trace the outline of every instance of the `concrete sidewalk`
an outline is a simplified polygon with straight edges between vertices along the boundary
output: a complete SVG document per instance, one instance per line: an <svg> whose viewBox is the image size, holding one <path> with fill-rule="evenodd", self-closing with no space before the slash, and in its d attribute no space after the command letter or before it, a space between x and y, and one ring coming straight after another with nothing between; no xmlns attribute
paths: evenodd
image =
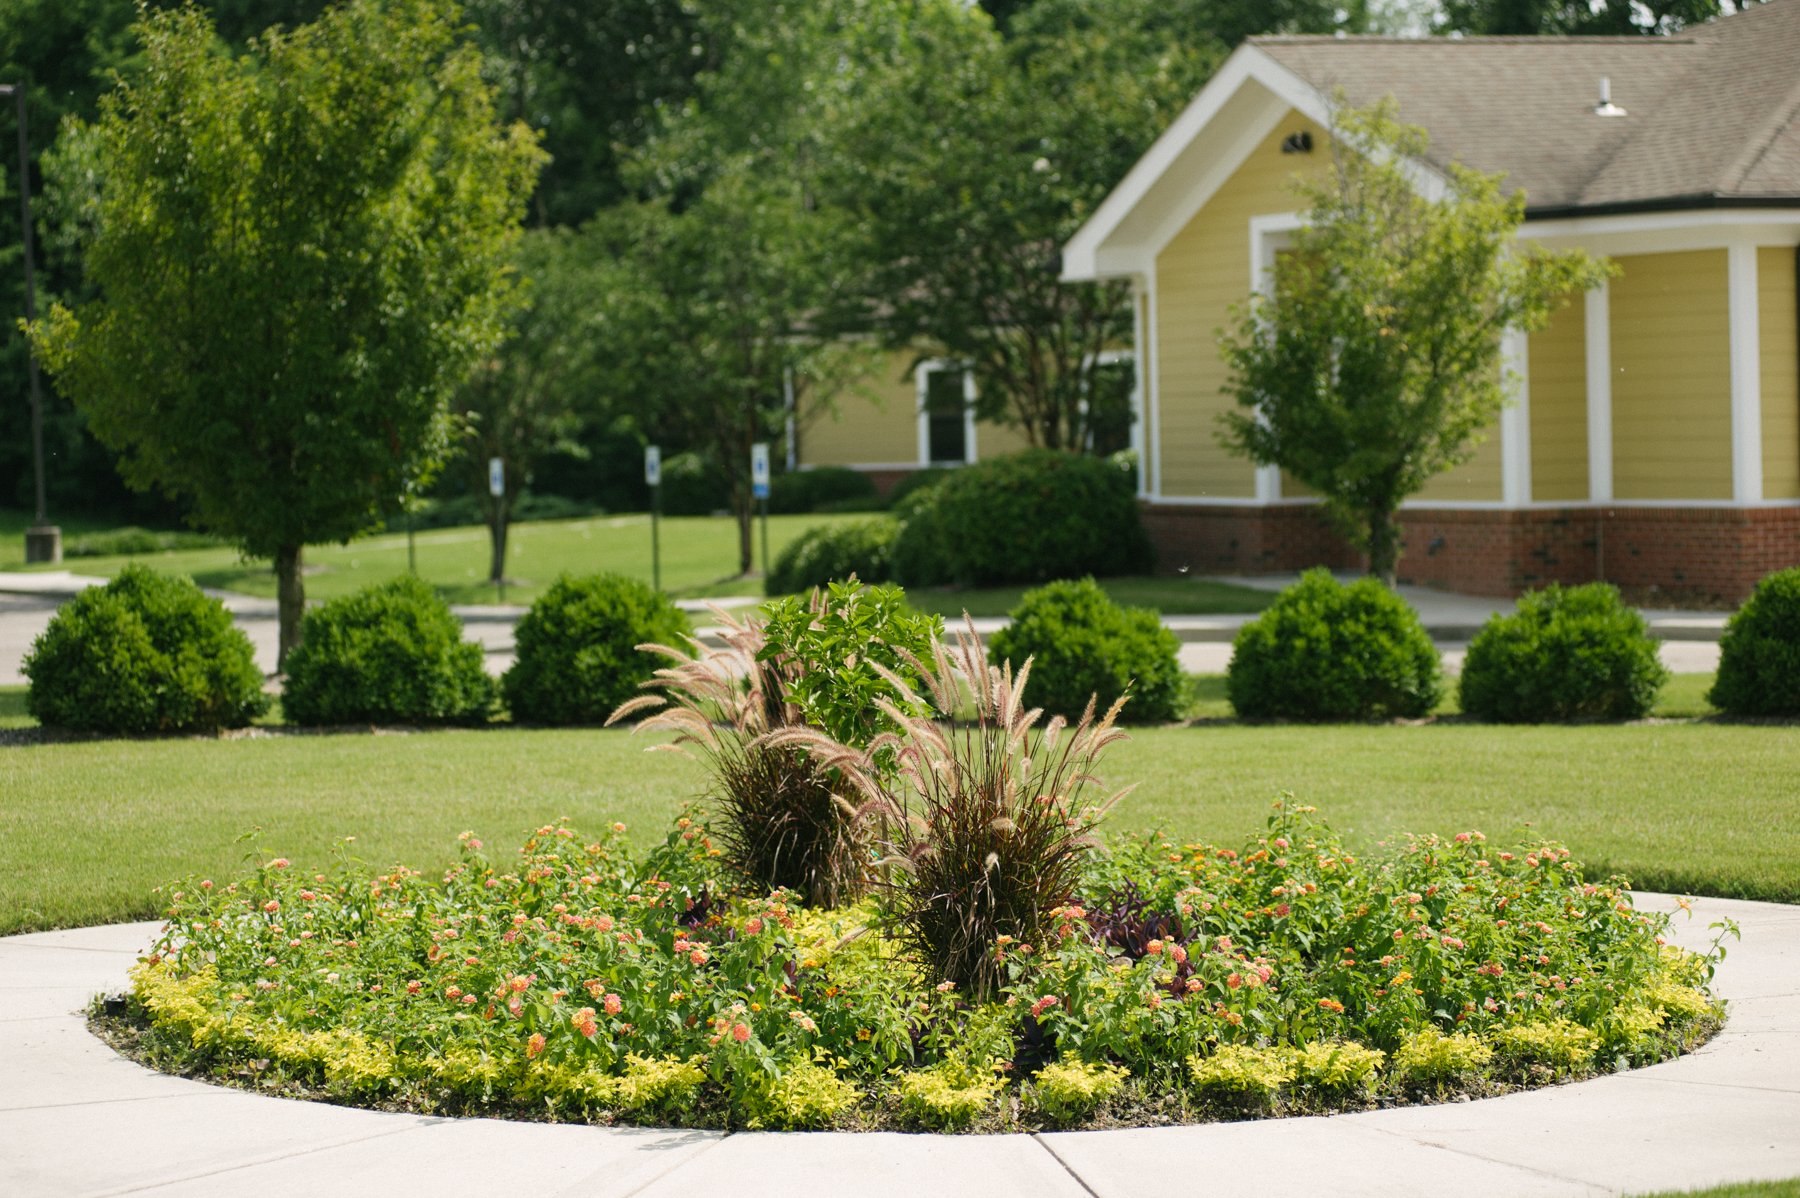
<svg viewBox="0 0 1800 1198"><path fill-rule="evenodd" d="M107 580L60 570L56 572L0 572L0 685L22 685L18 665L59 604L86 587ZM1445 652L1447 669L1459 670L1465 646L1493 614L1514 610L1511 600L1467 596L1403 585L1397 592L1416 608L1428 632ZM1665 664L1676 673L1705 673L1717 668L1717 643L1728 617L1726 613L1645 610L1652 634L1663 641L1662 654ZM1230 643L1253 614L1171 615L1162 621L1182 641L1181 664L1190 673L1222 673L1230 661ZM483 645L489 670L497 675L512 663L514 626L527 609L516 605L454 605L451 610L464 622L469 637ZM278 635L275 601L209 589L231 611L256 648L258 665L268 674L274 673ZM739 608L760 603L760 597L744 596L709 600L680 600L677 604L695 616L702 640L714 643L707 621L710 607ZM1273 592L1292 584L1299 575L1220 577L1217 581ZM984 638L1007 624L1005 617L985 617L973 621Z"/></svg>
<svg viewBox="0 0 1800 1198"><path fill-rule="evenodd" d="M542 1194L759 1198L818 1193L1048 1198L1193 1192L1209 1198L1311 1196L1506 1198L1624 1194L1800 1176L1800 907L1706 899L1671 930L1689 948L1709 943L1708 923L1729 916L1744 929L1714 984L1731 1003L1725 1030L1698 1053L1651 1068L1484 1101L1311 1118L1118 1131L996 1136L716 1133L419 1117L277 1099L153 1073L119 1057L87 1033L80 1011L93 993L123 988L127 969L155 932L150 923L0 939L0 1192L14 1198L133 1194L211 1195ZM1639 895L1645 908L1672 909L1666 896Z"/></svg>

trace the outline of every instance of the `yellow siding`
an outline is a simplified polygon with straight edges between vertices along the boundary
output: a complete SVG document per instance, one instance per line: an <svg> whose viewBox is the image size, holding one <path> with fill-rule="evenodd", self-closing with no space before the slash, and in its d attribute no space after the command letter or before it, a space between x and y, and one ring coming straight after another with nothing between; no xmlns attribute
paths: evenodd
<svg viewBox="0 0 1800 1198"><path fill-rule="evenodd" d="M1029 443L1022 429L1015 424L1001 425L985 422L976 424L976 455L978 459L986 459L1020 451L1029 447Z"/></svg>
<svg viewBox="0 0 1800 1198"><path fill-rule="evenodd" d="M1434 502L1497 502L1503 499L1503 453L1498 422L1484 432L1472 458L1458 467L1432 478L1409 502L1415 505L1428 505Z"/></svg>
<svg viewBox="0 0 1800 1198"><path fill-rule="evenodd" d="M1763 247L1758 250L1759 321L1764 497L1771 499L1800 498L1800 317L1796 311L1796 250L1785 247Z"/></svg>
<svg viewBox="0 0 1800 1198"><path fill-rule="evenodd" d="M1617 499L1731 499L1732 494L1727 254L1722 249L1620 257L1617 261L1623 272L1610 287L1614 486Z"/></svg>
<svg viewBox="0 0 1800 1198"><path fill-rule="evenodd" d="M1290 112L1162 252L1156 262L1157 320L1154 368L1157 372L1160 431L1158 480L1165 496L1253 498L1255 469L1250 462L1227 452L1217 441L1218 415L1232 404L1221 391L1227 376L1215 332L1230 325L1230 307L1246 300L1250 289L1249 222L1252 216L1297 210L1301 205L1288 184L1298 169L1319 170L1329 158L1326 131ZM1282 155L1280 141L1301 129L1311 133L1316 148L1309 156Z"/></svg>
<svg viewBox="0 0 1800 1198"><path fill-rule="evenodd" d="M1584 297L1576 294L1567 305L1553 314L1547 327L1530 336L1528 351L1529 405L1532 483L1532 499L1539 502L1581 501L1589 498Z"/></svg>
<svg viewBox="0 0 1800 1198"><path fill-rule="evenodd" d="M800 462L805 466L910 463L918 461L917 392L910 366L918 355L908 350L884 354L871 374L837 393L833 409L810 419L800 431Z"/></svg>

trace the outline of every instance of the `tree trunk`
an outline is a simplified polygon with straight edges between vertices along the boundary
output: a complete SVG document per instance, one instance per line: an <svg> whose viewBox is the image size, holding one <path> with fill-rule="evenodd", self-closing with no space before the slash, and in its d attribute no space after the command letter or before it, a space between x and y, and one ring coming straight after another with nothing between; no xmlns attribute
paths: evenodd
<svg viewBox="0 0 1800 1198"><path fill-rule="evenodd" d="M508 512L503 504L495 504L492 509L489 524L491 547L491 556L489 582L497 583L503 580L505 576L506 551L509 528Z"/></svg>
<svg viewBox="0 0 1800 1198"><path fill-rule="evenodd" d="M1391 589L1397 585L1397 563L1400 553L1400 529L1392 511L1384 509L1370 512L1369 543L1369 574Z"/></svg>
<svg viewBox="0 0 1800 1198"><path fill-rule="evenodd" d="M274 563L278 587L278 672L284 670L290 653L300 642L305 599L302 566L303 546L294 545L281 547L276 553Z"/></svg>
<svg viewBox="0 0 1800 1198"><path fill-rule="evenodd" d="M754 570L753 534L756 503L749 485L747 481L741 491L742 497L738 504L739 546L739 575L748 575Z"/></svg>

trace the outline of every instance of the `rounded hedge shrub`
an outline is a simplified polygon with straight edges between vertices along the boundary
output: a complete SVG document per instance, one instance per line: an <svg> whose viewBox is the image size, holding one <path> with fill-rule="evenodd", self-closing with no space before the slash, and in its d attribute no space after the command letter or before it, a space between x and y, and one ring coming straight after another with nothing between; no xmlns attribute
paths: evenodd
<svg viewBox="0 0 1800 1198"><path fill-rule="evenodd" d="M820 467L811 469L791 471L777 475L771 480L769 510L773 514L790 514L816 512L828 506L836 507L867 503L872 506L878 504L876 487L867 474L847 467Z"/></svg>
<svg viewBox="0 0 1800 1198"><path fill-rule="evenodd" d="M871 585L888 581L891 576L891 549L901 527L892 518L878 517L810 528L780 552L764 584L768 595L799 593L856 575L858 580Z"/></svg>
<svg viewBox="0 0 1800 1198"><path fill-rule="evenodd" d="M657 666L655 659L635 647L642 643L676 644L691 630L688 618L670 599L640 580L609 574L581 577L561 576L531 607L515 629L516 660L502 678L502 691L514 719L543 724L602 724L617 706L640 693L640 684L650 678Z"/></svg>
<svg viewBox="0 0 1800 1198"><path fill-rule="evenodd" d="M1326 570L1309 570L1298 583L1282 592L1262 615L1239 631L1227 676L1227 695L1241 718L1334 721L1424 717L1432 711L1442 694L1440 656L1411 606L1372 577L1341 586Z"/></svg>
<svg viewBox="0 0 1800 1198"><path fill-rule="evenodd" d="M1732 616L1721 639L1719 670L1707 700L1727 713L1745 716L1800 716L1800 566L1764 577L1737 613Z"/></svg>
<svg viewBox="0 0 1800 1198"><path fill-rule="evenodd" d="M269 708L251 643L219 601L208 597L189 579L167 576L133 564L104 586L89 588L60 608L24 659L22 670L29 682L27 710L44 725L108 733L192 732L244 726Z"/></svg>
<svg viewBox="0 0 1800 1198"><path fill-rule="evenodd" d="M1037 448L964 466L927 490L914 492L902 506L906 514L895 553L897 565L917 573L896 575L907 586L926 585L941 578L962 585L1032 583L1085 575L1104 576L1146 572L1153 563L1153 553L1142 526L1130 474L1105 458Z"/></svg>
<svg viewBox="0 0 1800 1198"><path fill-rule="evenodd" d="M1519 598L1515 615L1493 615L1468 648L1459 687L1462 711L1479 719L1509 723L1627 720L1647 716L1668 676L1642 615L1624 603L1612 585L1596 583L1566 589L1554 584Z"/></svg>
<svg viewBox="0 0 1800 1198"><path fill-rule="evenodd" d="M1179 642L1152 610L1121 607L1091 578L1055 582L1027 592L1009 615L1011 622L988 639L991 662L1010 661L1016 669L1033 660L1023 700L1052 714L1077 720L1092 697L1101 713L1129 687L1131 696L1120 717L1136 723L1179 719L1183 686L1178 657Z"/></svg>
<svg viewBox="0 0 1800 1198"><path fill-rule="evenodd" d="M496 688L484 669L482 647L462 640L462 626L442 599L418 577L405 575L331 601L305 615L300 644L288 654L282 707L287 719L299 724L469 722L487 718Z"/></svg>

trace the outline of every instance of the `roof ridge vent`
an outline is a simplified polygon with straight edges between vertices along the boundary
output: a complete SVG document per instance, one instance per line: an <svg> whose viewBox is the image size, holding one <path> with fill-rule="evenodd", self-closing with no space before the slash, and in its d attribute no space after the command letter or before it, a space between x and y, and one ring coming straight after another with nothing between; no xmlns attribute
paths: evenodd
<svg viewBox="0 0 1800 1198"><path fill-rule="evenodd" d="M1596 115L1607 117L1616 117L1628 115L1626 109L1613 103L1611 98L1610 77L1602 76L1599 82L1599 101L1593 109Z"/></svg>

